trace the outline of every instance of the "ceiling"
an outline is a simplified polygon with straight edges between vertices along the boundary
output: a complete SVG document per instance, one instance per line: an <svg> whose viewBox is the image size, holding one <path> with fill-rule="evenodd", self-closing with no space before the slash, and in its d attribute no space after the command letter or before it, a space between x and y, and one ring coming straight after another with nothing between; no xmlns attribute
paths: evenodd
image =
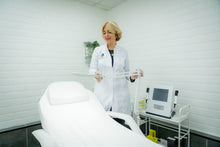
<svg viewBox="0 0 220 147"><path fill-rule="evenodd" d="M85 4L96 7L101 8L108 11L109 10L126 1L128 0L75 0Z"/></svg>

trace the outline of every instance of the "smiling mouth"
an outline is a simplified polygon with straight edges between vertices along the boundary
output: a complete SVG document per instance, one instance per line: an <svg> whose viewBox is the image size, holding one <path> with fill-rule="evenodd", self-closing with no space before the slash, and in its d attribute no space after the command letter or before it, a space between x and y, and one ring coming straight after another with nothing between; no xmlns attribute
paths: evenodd
<svg viewBox="0 0 220 147"><path fill-rule="evenodd" d="M110 40L112 38L106 38L106 40Z"/></svg>

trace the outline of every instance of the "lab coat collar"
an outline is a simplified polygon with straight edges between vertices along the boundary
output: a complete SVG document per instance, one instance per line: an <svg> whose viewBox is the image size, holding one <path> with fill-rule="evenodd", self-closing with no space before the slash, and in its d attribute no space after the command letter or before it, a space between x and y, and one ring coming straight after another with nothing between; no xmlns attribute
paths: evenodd
<svg viewBox="0 0 220 147"><path fill-rule="evenodd" d="M116 44L114 50L114 51L119 47L117 43ZM107 50L108 51L107 43L106 42L105 47Z"/></svg>

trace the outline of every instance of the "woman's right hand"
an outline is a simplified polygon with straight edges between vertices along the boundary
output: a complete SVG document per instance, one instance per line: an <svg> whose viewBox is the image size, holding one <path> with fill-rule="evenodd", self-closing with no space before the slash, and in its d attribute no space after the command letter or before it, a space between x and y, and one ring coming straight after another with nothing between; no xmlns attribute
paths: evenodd
<svg viewBox="0 0 220 147"><path fill-rule="evenodd" d="M97 77L95 77L96 81L99 82L103 79L102 78L101 76ZM101 75L101 72L100 71L96 71L95 74L95 75Z"/></svg>

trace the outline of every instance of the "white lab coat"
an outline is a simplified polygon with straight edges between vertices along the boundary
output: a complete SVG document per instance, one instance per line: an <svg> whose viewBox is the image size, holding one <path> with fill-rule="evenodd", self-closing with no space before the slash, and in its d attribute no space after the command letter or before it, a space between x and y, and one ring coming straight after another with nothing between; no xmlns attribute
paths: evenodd
<svg viewBox="0 0 220 147"><path fill-rule="evenodd" d="M129 77L124 77L122 78L104 78L99 82L95 82L95 85L94 92L97 97L107 112L108 111L109 111L112 106L112 111L129 114L131 114L130 101L130 97L128 85ZM129 70L129 65L128 56L126 50L125 50L117 45L115 46L114 51L114 65L112 68L112 60L106 44L96 48L93 53L89 72L90 74L94 74L97 71L101 71L102 75L107 74L122 72L128 72Z"/></svg>

